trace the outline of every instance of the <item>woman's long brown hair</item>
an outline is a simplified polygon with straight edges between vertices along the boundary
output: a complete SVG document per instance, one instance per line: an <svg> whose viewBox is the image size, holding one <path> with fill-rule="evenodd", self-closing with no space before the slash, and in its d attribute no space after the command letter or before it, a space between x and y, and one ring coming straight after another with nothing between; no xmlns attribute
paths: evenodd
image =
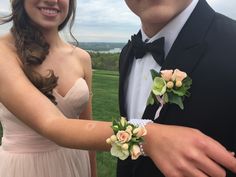
<svg viewBox="0 0 236 177"><path fill-rule="evenodd" d="M15 40L15 46L17 50L17 54L21 61L23 65L23 69L26 75L33 84L45 95L54 103L56 104L55 98L52 94L52 90L56 87L58 78L54 73L53 70L49 70L48 76L43 76L39 73L35 71L34 67L43 63L49 53L50 46L46 41L41 31L37 28L35 24L33 24L26 12L24 8L24 0L11 0L12 10L12 14L2 18L1 24L13 21L13 25L11 29L11 32ZM65 20L59 25L58 30L62 30L70 21L69 28L69 32L72 38L76 40L71 32L71 29L74 22L76 9L76 0L70 0L68 14Z"/></svg>

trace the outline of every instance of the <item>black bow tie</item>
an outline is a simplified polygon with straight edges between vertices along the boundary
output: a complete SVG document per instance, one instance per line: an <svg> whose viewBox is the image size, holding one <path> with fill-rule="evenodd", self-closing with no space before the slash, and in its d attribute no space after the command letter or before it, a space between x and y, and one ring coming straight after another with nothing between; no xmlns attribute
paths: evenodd
<svg viewBox="0 0 236 177"><path fill-rule="evenodd" d="M150 43L147 43L143 42L139 34L138 35L134 35L131 37L131 41L134 54L135 58L138 59L142 58L146 53L150 52L155 60L161 67L164 61L165 54L164 49L164 37L162 37Z"/></svg>

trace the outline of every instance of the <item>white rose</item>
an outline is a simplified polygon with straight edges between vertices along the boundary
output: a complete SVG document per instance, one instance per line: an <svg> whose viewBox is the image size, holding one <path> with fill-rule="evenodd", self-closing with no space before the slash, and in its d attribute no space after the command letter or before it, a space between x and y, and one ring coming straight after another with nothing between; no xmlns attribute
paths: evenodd
<svg viewBox="0 0 236 177"><path fill-rule="evenodd" d="M119 158L119 159L124 160L127 158L128 158L129 154L129 151L125 149L124 149L119 145L115 143L113 143L112 146L111 151L111 155L112 155Z"/></svg>

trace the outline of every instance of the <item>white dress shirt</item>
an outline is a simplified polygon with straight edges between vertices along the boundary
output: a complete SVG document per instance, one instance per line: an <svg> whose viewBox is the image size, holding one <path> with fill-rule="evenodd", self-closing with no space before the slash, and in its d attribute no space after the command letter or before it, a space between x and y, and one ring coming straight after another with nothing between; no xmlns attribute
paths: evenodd
<svg viewBox="0 0 236 177"><path fill-rule="evenodd" d="M154 69L159 72L161 68L155 61L150 53L148 53L141 59L134 59L128 81L128 87L126 99L127 115L129 119L141 119L145 109L147 100L151 91L152 82L153 82L150 70ZM144 41L148 40L148 42L152 42L157 39L161 37L165 37L165 44L164 48L165 54L166 57L171 48L176 38L196 6L199 0L192 0L188 7L184 10L164 27L163 29L151 38L149 39L141 28L142 40Z"/></svg>

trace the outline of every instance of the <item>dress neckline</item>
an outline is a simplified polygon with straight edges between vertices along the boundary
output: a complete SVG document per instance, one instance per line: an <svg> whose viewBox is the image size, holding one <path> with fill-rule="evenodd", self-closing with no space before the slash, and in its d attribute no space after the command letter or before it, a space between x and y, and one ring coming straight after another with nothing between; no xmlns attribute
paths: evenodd
<svg viewBox="0 0 236 177"><path fill-rule="evenodd" d="M53 91L54 93L61 98L66 99L76 87L78 85L79 81L81 81L85 82L84 78L78 78L72 86L66 93L64 96L59 93L55 88Z"/></svg>

